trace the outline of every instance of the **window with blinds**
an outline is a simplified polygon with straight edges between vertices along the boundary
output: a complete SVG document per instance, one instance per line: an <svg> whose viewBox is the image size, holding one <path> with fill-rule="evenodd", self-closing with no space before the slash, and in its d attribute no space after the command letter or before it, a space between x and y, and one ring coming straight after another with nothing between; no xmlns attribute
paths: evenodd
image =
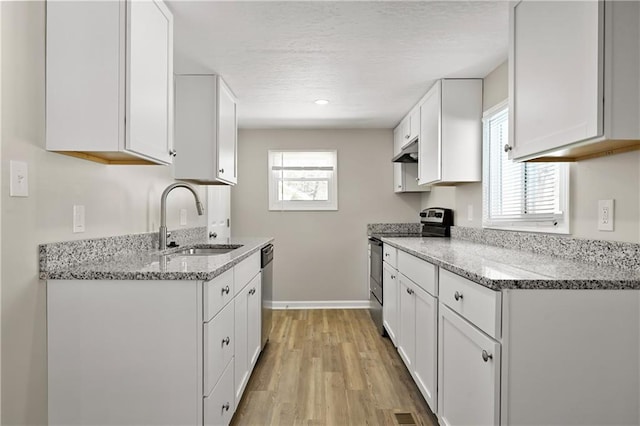
<svg viewBox="0 0 640 426"><path fill-rule="evenodd" d="M337 151L333 150L325 151L318 150L310 151L277 151L269 150L269 210L338 210L337 193Z"/></svg>
<svg viewBox="0 0 640 426"><path fill-rule="evenodd" d="M564 163L517 163L508 159L508 155L504 150L504 146L509 143L508 136L508 110L505 103L487 112L483 118L484 137L483 188L483 227L557 233L569 233L568 200L568 165Z"/></svg>

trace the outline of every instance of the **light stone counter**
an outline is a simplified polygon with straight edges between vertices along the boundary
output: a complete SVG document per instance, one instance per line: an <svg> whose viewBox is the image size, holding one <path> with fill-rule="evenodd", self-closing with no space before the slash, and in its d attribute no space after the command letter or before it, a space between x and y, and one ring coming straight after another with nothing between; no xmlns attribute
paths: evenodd
<svg viewBox="0 0 640 426"><path fill-rule="evenodd" d="M613 266L603 266L524 251L486 245L459 239L441 238L382 238L383 242L471 280L493 290L512 289L640 289L640 268L617 268Z"/></svg>
<svg viewBox="0 0 640 426"><path fill-rule="evenodd" d="M40 278L44 280L209 280L221 274L274 241L274 238L233 238L221 244L208 241L204 238L205 229L196 228L181 241L181 246L161 252L155 248L157 241L157 233L143 234L59 243L44 244L40 246ZM243 246L225 254L209 255L181 255L176 252L189 248L202 247L212 243L222 247L234 244Z"/></svg>

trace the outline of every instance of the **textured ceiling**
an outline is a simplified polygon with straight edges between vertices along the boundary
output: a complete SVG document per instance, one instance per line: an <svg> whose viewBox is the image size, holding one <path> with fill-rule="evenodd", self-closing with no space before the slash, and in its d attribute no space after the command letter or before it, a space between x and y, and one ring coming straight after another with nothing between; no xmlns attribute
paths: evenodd
<svg viewBox="0 0 640 426"><path fill-rule="evenodd" d="M506 58L508 39L508 5L507 1L385 2L310 1L302 2L247 2L167 1L174 15L175 73L219 73L239 98L239 125L244 128L387 128L394 126L422 96L436 79L444 77L483 77ZM331 100L328 106L316 106L313 101L320 98Z"/></svg>

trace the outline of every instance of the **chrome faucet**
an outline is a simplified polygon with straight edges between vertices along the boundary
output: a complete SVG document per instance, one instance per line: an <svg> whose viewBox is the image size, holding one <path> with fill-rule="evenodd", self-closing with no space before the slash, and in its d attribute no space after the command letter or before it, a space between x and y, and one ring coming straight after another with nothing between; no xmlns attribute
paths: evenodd
<svg viewBox="0 0 640 426"><path fill-rule="evenodd" d="M159 249L164 251L167 247L167 239L168 235L166 223L166 198L171 191L176 188L181 187L188 189L194 195L197 209L198 215L204 215L204 208L199 198L199 196L195 188L191 185L179 182L170 185L164 190L161 196L161 213L159 235Z"/></svg>

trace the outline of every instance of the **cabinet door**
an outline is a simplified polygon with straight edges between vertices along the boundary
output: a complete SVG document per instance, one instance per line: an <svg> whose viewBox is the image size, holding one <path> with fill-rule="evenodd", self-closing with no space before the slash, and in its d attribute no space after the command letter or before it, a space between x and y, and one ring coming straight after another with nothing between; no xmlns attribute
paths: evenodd
<svg viewBox="0 0 640 426"><path fill-rule="evenodd" d="M385 262L383 262L383 324L391 340L396 347L397 345L398 304L398 289L397 272Z"/></svg>
<svg viewBox="0 0 640 426"><path fill-rule="evenodd" d="M252 288L251 285L246 285L235 298L235 322L234 326L235 346L234 376L235 402L237 406L240 401L243 392L249 377L248 340L248 324L249 290Z"/></svg>
<svg viewBox="0 0 640 426"><path fill-rule="evenodd" d="M394 139L393 152L393 156L394 156L400 153L402 145L404 145L402 131L403 133L403 129L402 124L399 124L394 130L393 135Z"/></svg>
<svg viewBox="0 0 640 426"><path fill-rule="evenodd" d="M501 359L500 344L490 338L444 305L439 303L439 326L438 387L438 413L441 425L498 425L500 421L500 371Z"/></svg>
<svg viewBox="0 0 640 426"><path fill-rule="evenodd" d="M173 57L172 46L173 42L172 15L161 1L133 1L128 3L127 94L126 149L147 157L171 164L171 157L173 130Z"/></svg>
<svg viewBox="0 0 640 426"><path fill-rule="evenodd" d="M411 131L410 116L406 116L400 124L401 130L402 130L400 147L404 146L406 144L410 141L411 135Z"/></svg>
<svg viewBox="0 0 640 426"><path fill-rule="evenodd" d="M234 400L233 385L233 378L234 364L232 359L227 366L215 388L210 394L205 397L203 402L204 410L204 420L203 424L206 426L225 426L229 424L234 413L236 405Z"/></svg>
<svg viewBox="0 0 640 426"><path fill-rule="evenodd" d="M415 354L413 366L413 374L416 384L433 412L437 412L437 336L438 332L437 327L437 311L438 303L437 299L418 287L414 287L415 291L415 321L416 327L415 334Z"/></svg>
<svg viewBox="0 0 640 426"><path fill-rule="evenodd" d="M420 107L420 120L421 126L418 146L419 150L418 157L419 161L418 174L420 186L434 182L440 181L442 177L441 170L441 81L438 81L429 91Z"/></svg>
<svg viewBox="0 0 640 426"><path fill-rule="evenodd" d="M395 192L399 193L404 191L404 184L403 180L404 176L403 164L401 163L393 163L394 177L394 192Z"/></svg>
<svg viewBox="0 0 640 426"><path fill-rule="evenodd" d="M416 106L410 113L409 120L409 127L410 131L409 142L419 137L420 131L420 107Z"/></svg>
<svg viewBox="0 0 640 426"><path fill-rule="evenodd" d="M261 312L262 307L261 298L262 293L261 282L261 274L257 274L249 284L248 307L247 332L248 350L249 376L261 352Z"/></svg>
<svg viewBox="0 0 640 426"><path fill-rule="evenodd" d="M230 235L230 186L224 185L209 185L207 188L207 201L208 233L211 242L226 242Z"/></svg>
<svg viewBox="0 0 640 426"><path fill-rule="evenodd" d="M214 318L203 325L204 369L204 395L208 395L219 380L222 373L234 355L234 346L235 342L234 329L234 307L231 302Z"/></svg>
<svg viewBox="0 0 640 426"><path fill-rule="evenodd" d="M413 372L413 367L415 352L415 334L416 330L415 311L415 285L407 278L400 273L398 274L399 300L399 322L398 351L409 371Z"/></svg>
<svg viewBox="0 0 640 426"><path fill-rule="evenodd" d="M218 141L218 177L230 183L237 183L237 103L234 95L224 82L220 79L219 90L219 118Z"/></svg>
<svg viewBox="0 0 640 426"><path fill-rule="evenodd" d="M516 158L538 153L603 134L603 43L604 1L578 1L542 2L526 0L514 5L511 11L511 19L510 88L511 96L510 117L512 156Z"/></svg>

